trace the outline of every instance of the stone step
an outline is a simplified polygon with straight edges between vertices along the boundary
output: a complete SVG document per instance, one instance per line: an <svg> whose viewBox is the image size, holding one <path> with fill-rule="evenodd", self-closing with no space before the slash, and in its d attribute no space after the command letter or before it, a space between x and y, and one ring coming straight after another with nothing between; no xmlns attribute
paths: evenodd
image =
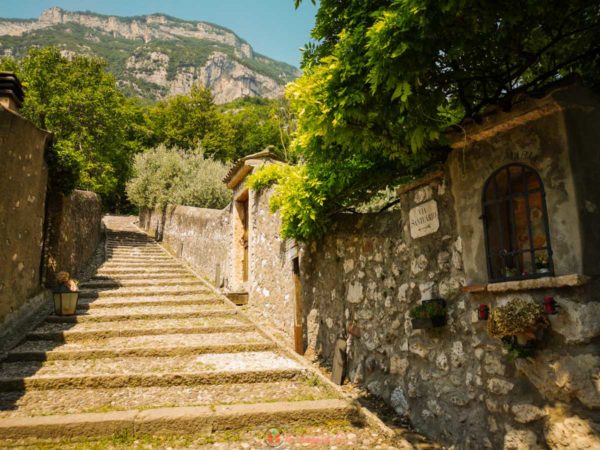
<svg viewBox="0 0 600 450"><path fill-rule="evenodd" d="M345 400L328 399L291 402L274 402L245 404L166 408L115 412L44 416L32 418L10 418L0 420L0 434L6 439L38 438L53 438L57 436L88 437L123 435L166 435L188 433L209 435L220 431L244 429L250 427L280 428L304 425L322 424L328 421L357 421L359 415L358 410Z"/></svg>
<svg viewBox="0 0 600 450"><path fill-rule="evenodd" d="M88 281L80 284L80 289L97 289L106 288L131 287L167 286L205 285L196 278L190 277L182 278L174 277L172 278L157 279L149 278L141 278L130 280L119 280L119 281L112 279Z"/></svg>
<svg viewBox="0 0 600 450"><path fill-rule="evenodd" d="M101 308L77 309L77 316L82 317L88 316L93 317L100 317L120 315L127 316L143 314L172 314L176 317L181 317L182 314L189 314L202 313L214 310L225 310L227 306L222 303L217 303L213 304L206 304L162 305L153 305L147 306L135 305L121 306L110 308ZM175 316L176 313L180 316Z"/></svg>
<svg viewBox="0 0 600 450"><path fill-rule="evenodd" d="M163 306L202 305L220 305L225 306L224 302L212 294L199 295L184 295L172 297L167 296L149 297L131 297L113 298L109 297L100 299L88 298L81 299L78 303L77 310L88 310L98 308L118 308L122 307L151 306Z"/></svg>
<svg viewBox="0 0 600 450"><path fill-rule="evenodd" d="M95 322L70 323L66 322L43 322L34 332L59 332L76 331L119 332L125 337L128 332L138 330L156 330L178 328L238 326L250 324L247 320L237 314L223 317L213 316L193 318L167 318L155 320L151 319L141 319L125 321Z"/></svg>
<svg viewBox="0 0 600 450"><path fill-rule="evenodd" d="M100 351L108 350L115 351L134 349L150 349L177 348L191 346L198 347L204 345L235 344L265 342L265 338L256 331L245 331L216 334L212 333L180 334L155 334L132 336L121 336L89 340L78 340L61 344L51 340L28 340L9 352L41 352Z"/></svg>
<svg viewBox="0 0 600 450"><path fill-rule="evenodd" d="M170 269L150 271L141 271L137 269L129 270L126 269L122 270L112 270L108 271L102 270L97 272L89 281L95 281L95 279L102 280L114 280L118 281L123 280L133 280L148 279L152 280L161 279L161 277L169 278L178 277L188 279L199 279L192 274L184 269Z"/></svg>
<svg viewBox="0 0 600 450"><path fill-rule="evenodd" d="M12 351L6 357L6 362L21 362L71 360L92 360L100 358L122 358L145 357L163 358L175 356L198 355L210 353L229 354L247 352L255 352L277 350L276 346L272 342L265 341L263 342L251 342L191 345L175 347L168 347L113 349L101 349L95 348L87 350L50 350ZM26 341L26 343L41 342L49 341ZM54 341L55 346L59 345Z"/></svg>
<svg viewBox="0 0 600 450"><path fill-rule="evenodd" d="M193 326L180 326L156 328L111 329L78 331L79 330L51 331L41 331L37 330L27 334L27 339L31 341L35 340L50 341L65 343L104 339L118 337L128 337L175 334L187 334L228 333L237 333L254 331L255 327L250 324L242 324L238 325Z"/></svg>
<svg viewBox="0 0 600 450"><path fill-rule="evenodd" d="M111 275L101 275L101 274L91 277L90 281L113 281L130 280L134 281L149 280L156 280L176 278L195 279L194 275L186 271L173 271L165 272L161 271L156 273L144 273L136 272L129 274L120 274L116 273Z"/></svg>
<svg viewBox="0 0 600 450"><path fill-rule="evenodd" d="M171 255L161 250L149 250L139 251L141 250L133 251L123 251L119 250L115 251L111 251L109 250L106 255L107 258L113 258L118 257L118 258L141 257L172 257Z"/></svg>
<svg viewBox="0 0 600 450"><path fill-rule="evenodd" d="M107 249L121 248L128 249L144 249L148 248L159 249L163 249L155 242L142 242L138 243L132 242L109 242L105 245Z"/></svg>
<svg viewBox="0 0 600 450"><path fill-rule="evenodd" d="M110 313L90 315L85 313L72 316L60 316L50 315L45 320L50 323L77 323L100 322L114 322L119 321L142 320L177 319L214 317L228 317L236 315L237 311L231 308L209 309L204 309L193 312L185 311L180 311L172 312L172 308L168 308L167 311L163 310L155 311L155 307L139 312L125 312L113 309L109 309Z"/></svg>
<svg viewBox="0 0 600 450"><path fill-rule="evenodd" d="M150 297L161 296L174 296L196 294L206 294L213 293L202 282L197 281L192 284L185 284L177 286L153 286L145 289L142 287L128 287L108 289L104 290L98 289L84 289L80 290L79 298L83 299L88 298L122 297L137 297L146 296Z"/></svg>
<svg viewBox="0 0 600 450"><path fill-rule="evenodd" d="M171 261L173 262L177 262L172 256L168 255L126 255L128 256L120 255L108 255L108 256L105 262L106 263L140 262L157 262L159 263Z"/></svg>
<svg viewBox="0 0 600 450"><path fill-rule="evenodd" d="M183 264L178 262L172 259L171 262L145 262L141 261L137 262L105 262L101 267L101 269L134 268L180 268L178 269L184 268Z"/></svg>
<svg viewBox="0 0 600 450"><path fill-rule="evenodd" d="M88 391L77 389L56 389L0 392L0 419L19 417L45 416L50 415L116 411L139 408L143 409L168 407L175 405L179 407L224 404L271 402L275 399L281 401L318 400L338 397L331 388L318 382L312 377L307 378L300 376L297 380L250 383L240 383L209 385L168 386L105 388L98 388Z"/></svg>
<svg viewBox="0 0 600 450"><path fill-rule="evenodd" d="M290 379L306 374L306 370L296 362L273 351L247 351L234 353L212 352L162 356L154 355L100 356L96 358L81 358L15 361L11 360L3 363L3 369L0 375L0 391L31 389L40 390L70 388L117 388L131 386L158 386L239 383L272 381Z"/></svg>
<svg viewBox="0 0 600 450"><path fill-rule="evenodd" d="M105 250L107 256L114 255L128 255L132 254L137 255L170 255L164 249L158 246L120 246L118 247L106 247Z"/></svg>
<svg viewBox="0 0 600 450"><path fill-rule="evenodd" d="M189 270L184 267L169 268L155 267L136 267L132 268L122 267L118 267L116 268L99 268L95 275L100 276L123 275L129 275L136 274L142 276L146 276L155 274L168 273L173 273L173 272L190 274Z"/></svg>

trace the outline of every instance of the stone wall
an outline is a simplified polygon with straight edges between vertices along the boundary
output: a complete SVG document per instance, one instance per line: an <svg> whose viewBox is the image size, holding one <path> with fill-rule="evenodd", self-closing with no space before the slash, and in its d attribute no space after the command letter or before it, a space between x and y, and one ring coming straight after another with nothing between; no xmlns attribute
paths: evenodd
<svg viewBox="0 0 600 450"><path fill-rule="evenodd" d="M10 323L17 323L24 319L28 312L45 299L41 295L40 279L47 175L44 152L50 137L49 133L40 130L27 120L15 113L0 107L0 301L0 338Z"/></svg>
<svg viewBox="0 0 600 450"><path fill-rule="evenodd" d="M159 208L152 210L145 209L140 212L140 227L161 240L172 253L187 262L213 284L218 274L219 280L216 284L220 287L227 285L229 266L228 264L231 244L231 216L230 207L220 210L216 210L183 206L169 206L163 210Z"/></svg>
<svg viewBox="0 0 600 450"><path fill-rule="evenodd" d="M285 333L289 338L293 343L295 304L291 256L288 243L279 235L280 223L279 215L270 213L268 204L272 192L267 190L262 192L250 191L249 256L249 281L248 286L249 298L248 307L252 313L266 323L271 324Z"/></svg>
<svg viewBox="0 0 600 450"><path fill-rule="evenodd" d="M598 432L597 410L600 393L596 384L600 371L598 352L598 319L585 319L584 315L600 316L591 287L571 288L485 295L464 293L463 241L456 232L454 202L447 173L443 178L401 196L401 206L398 210L379 215L347 215L339 217L334 227L322 242L310 244L302 255L302 279L308 346L327 362L331 363L336 339L345 339L348 347L348 377L389 402L399 414L407 414L418 429L443 442L461 449L502 448L508 449L569 448L575 450L600 443L593 435ZM486 322L477 320L475 309L480 302L493 308L517 296L540 302L542 296L554 294L563 308L559 315L551 317L553 330L536 358L511 361L503 351L500 341L487 335ZM431 296L444 298L448 303L448 325L440 329L412 330L409 309ZM439 209L440 227L436 233L416 239L410 238L409 209L430 199L436 200ZM567 437L575 433L582 435L576 445Z"/></svg>
<svg viewBox="0 0 600 450"><path fill-rule="evenodd" d="M47 208L48 212L45 251L46 285L50 287L55 284L55 274L60 271L66 271L76 278L87 265L93 256L101 238L102 207L100 198L97 194L87 191L76 190L68 196L58 194L49 196Z"/></svg>
<svg viewBox="0 0 600 450"><path fill-rule="evenodd" d="M348 341L348 377L389 402L399 413L407 413L416 427L445 443L461 449L583 449L600 448L600 299L595 265L588 246L598 241L598 227L592 232L591 217L595 217L600 191L591 189L597 182L581 172L586 165L594 175L598 165L597 154L589 149L596 129L586 132L599 112L597 102L593 108L590 101L574 102L570 96L560 93L516 108L509 114L501 114L467 131L469 145L455 149L446 165L443 177L402 194L396 211L375 215L345 215L337 218L335 226L322 241L307 245L302 255L302 281L306 316L305 331L309 346L328 363L332 360L336 338ZM486 179L498 168L515 161L526 164L538 171L546 188L546 200L557 275L564 276L561 282L556 279L488 285L481 213L481 193ZM485 321L478 321L475 310L480 303L493 309L517 298L541 304L545 296L552 296L561 307L558 315L549 317L552 329L545 334L534 357L510 360L499 340L488 336ZM449 318L446 328L413 331L408 310L431 296L447 299ZM410 235L409 210L432 200L438 203L439 231L416 239Z"/></svg>

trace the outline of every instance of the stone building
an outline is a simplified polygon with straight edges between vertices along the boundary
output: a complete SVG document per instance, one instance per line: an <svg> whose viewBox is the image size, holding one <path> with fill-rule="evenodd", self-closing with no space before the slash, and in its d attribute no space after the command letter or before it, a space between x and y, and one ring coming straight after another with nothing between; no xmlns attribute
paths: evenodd
<svg viewBox="0 0 600 450"><path fill-rule="evenodd" d="M278 235L279 219L267 209L271 191L255 192L244 188L244 177L260 164L273 162L270 154L258 154L236 164L226 180L235 191L234 203L221 212L173 206L162 212L144 211L141 220L146 229L158 229L171 248L224 290L248 292L248 309L293 340L295 330L301 326L304 347L330 363L338 340L346 340L347 376L390 403L399 414L407 414L417 429L459 449L587 449L600 448L600 263L596 255L600 246L600 161L597 150L600 139L600 99L582 86L558 86L541 98L523 100L508 112L490 111L480 123L466 123L453 136L452 153L439 171L400 189L398 207L385 213L341 215L324 238L297 250ZM529 357L510 359L501 340L488 335L484 312L519 301L549 307L550 328L535 337L536 349ZM443 299L448 308L445 327L415 329L409 312L425 300Z"/></svg>

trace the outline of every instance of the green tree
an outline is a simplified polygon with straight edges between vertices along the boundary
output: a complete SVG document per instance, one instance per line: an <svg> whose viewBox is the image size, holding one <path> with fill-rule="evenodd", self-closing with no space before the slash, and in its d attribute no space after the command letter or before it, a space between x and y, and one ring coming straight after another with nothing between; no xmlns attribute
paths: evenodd
<svg viewBox="0 0 600 450"><path fill-rule="evenodd" d="M123 205L125 182L129 176L131 154L139 150L138 133L134 128L141 118L140 106L125 97L118 89L114 78L105 71L106 64L103 60L86 56L63 57L58 48L31 49L21 61L2 61L2 66L16 71L23 83L27 95L21 112L38 126L54 133L54 144L47 158L50 170L50 189L68 192L76 187L91 190L101 195L106 207L113 209Z"/></svg>
<svg viewBox="0 0 600 450"><path fill-rule="evenodd" d="M228 204L231 199L231 193L222 181L228 170L227 166L210 158L205 158L200 150L182 151L175 148L169 150L163 144L156 148L148 150L135 156L133 167L133 176L127 184L127 195L131 202L137 206L146 208L163 207L170 204L193 206L208 208L222 208Z"/></svg>
<svg viewBox="0 0 600 450"><path fill-rule="evenodd" d="M233 133L232 139L235 144L233 150L232 159L236 159L262 150L271 144L285 159L289 147L291 120L287 101L283 99L266 99L255 97L243 97L223 106L222 110L229 123Z"/></svg>
<svg viewBox="0 0 600 450"><path fill-rule="evenodd" d="M536 92L560 78L570 74L580 74L590 85L600 81L600 4L591 0L530 0L519 2L518 8L513 1L479 2L459 0L394 0L356 1L321 0L313 33L314 42L304 47L303 77L288 86L287 95L297 119L297 129L292 148L305 163L296 169L310 182L311 192L278 188L272 204L280 206L287 238L309 239L323 231L331 214L359 203L382 186L415 176L445 157L444 133L450 125L457 124L466 117L477 117L487 105L498 104L507 109L519 94ZM295 184L296 178L282 172L275 182ZM322 200L315 204L311 194Z"/></svg>
<svg viewBox="0 0 600 450"><path fill-rule="evenodd" d="M194 86L189 95L181 95L162 100L148 110L147 127L153 130L146 141L147 145L151 147L163 144L168 147L175 147L187 151L201 147L206 155L221 161L232 161L249 154L257 152L271 144L284 155L289 144L289 114L285 100L270 100L252 97L246 97L218 107L213 102L212 95L208 89Z"/></svg>
<svg viewBox="0 0 600 450"><path fill-rule="evenodd" d="M148 120L153 133L150 144L154 145L163 144L169 148L174 147L184 150L192 150L198 148L207 134L219 128L221 124L219 114L213 100L211 92L205 88L194 85L189 95L178 95L158 102L148 111ZM214 148L210 150L215 153L227 153L229 149Z"/></svg>

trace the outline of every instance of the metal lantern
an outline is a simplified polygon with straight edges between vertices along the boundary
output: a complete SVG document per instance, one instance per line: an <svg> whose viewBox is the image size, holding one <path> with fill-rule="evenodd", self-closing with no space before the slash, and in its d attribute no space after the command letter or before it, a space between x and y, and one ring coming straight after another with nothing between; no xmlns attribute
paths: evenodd
<svg viewBox="0 0 600 450"><path fill-rule="evenodd" d="M76 311L79 292L66 290L64 291L58 290L53 292L54 306L55 314L60 316L71 315L75 315Z"/></svg>

